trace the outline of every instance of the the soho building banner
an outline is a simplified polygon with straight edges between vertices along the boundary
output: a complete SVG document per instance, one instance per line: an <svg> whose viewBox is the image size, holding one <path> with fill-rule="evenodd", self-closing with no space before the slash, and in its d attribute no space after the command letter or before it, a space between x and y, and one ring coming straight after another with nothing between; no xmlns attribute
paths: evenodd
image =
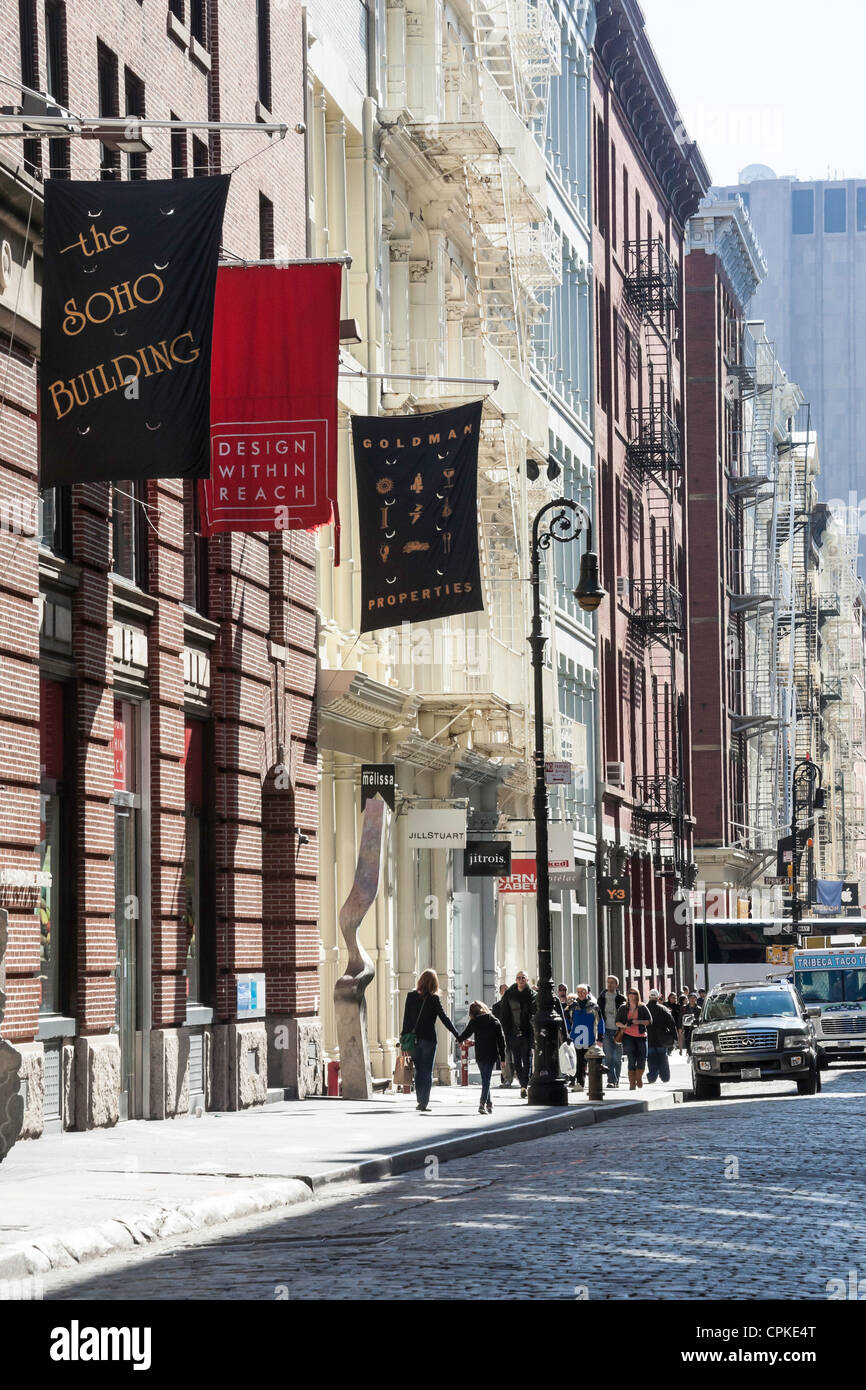
<svg viewBox="0 0 866 1390"><path fill-rule="evenodd" d="M357 487L362 575L361 632L412 622L421 622L482 609L477 522L477 468L482 402L430 414L386 417L354 417L352 423Z"/></svg>
<svg viewBox="0 0 866 1390"><path fill-rule="evenodd" d="M40 414L41 484L45 486L94 480L208 476L209 467L210 379L214 295L228 175L184 181L84 182L46 180Z"/></svg>
<svg viewBox="0 0 866 1390"><path fill-rule="evenodd" d="M281 267L221 267L217 281L212 380L211 476L201 487L201 513L203 534L227 531L266 531L313 528L337 520L337 438L336 429L342 263L333 262Z"/></svg>

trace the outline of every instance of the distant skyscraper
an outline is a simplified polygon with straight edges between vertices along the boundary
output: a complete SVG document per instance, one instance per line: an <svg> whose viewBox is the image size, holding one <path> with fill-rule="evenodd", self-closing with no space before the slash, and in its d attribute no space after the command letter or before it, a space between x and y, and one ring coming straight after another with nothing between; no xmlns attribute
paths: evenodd
<svg viewBox="0 0 866 1390"><path fill-rule="evenodd" d="M802 388L812 408L812 424L818 433L821 456L820 493L824 501L866 494L866 180L803 181L777 177L766 166L753 165L740 172L740 185L717 190L723 194L739 193L746 205L769 268L750 306L750 317L764 320L778 358L788 374Z"/></svg>

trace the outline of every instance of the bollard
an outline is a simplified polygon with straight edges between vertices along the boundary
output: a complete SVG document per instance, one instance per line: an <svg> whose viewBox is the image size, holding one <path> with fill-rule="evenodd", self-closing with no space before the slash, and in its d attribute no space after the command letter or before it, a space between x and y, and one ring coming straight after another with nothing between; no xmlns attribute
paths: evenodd
<svg viewBox="0 0 866 1390"><path fill-rule="evenodd" d="M469 1050L470 1044L468 1041L460 1044L460 1085L466 1088L469 1084Z"/></svg>
<svg viewBox="0 0 866 1390"><path fill-rule="evenodd" d="M338 1061L329 1061L327 1065L327 1096L339 1096L340 1092L339 1074L340 1070L340 1065Z"/></svg>
<svg viewBox="0 0 866 1390"><path fill-rule="evenodd" d="M607 1070L603 1060L603 1051L598 1045L594 1045L586 1050L587 1076L587 1096L588 1100L595 1102L604 1101L603 1077Z"/></svg>

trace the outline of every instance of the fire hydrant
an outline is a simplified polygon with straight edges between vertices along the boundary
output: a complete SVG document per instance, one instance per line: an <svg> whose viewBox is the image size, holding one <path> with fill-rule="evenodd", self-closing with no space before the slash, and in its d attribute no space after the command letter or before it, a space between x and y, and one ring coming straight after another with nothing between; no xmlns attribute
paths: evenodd
<svg viewBox="0 0 866 1390"><path fill-rule="evenodd" d="M593 1045L586 1050L587 1077L587 1097L589 1101L604 1101L603 1076L608 1071L603 1061L603 1050L597 1045Z"/></svg>

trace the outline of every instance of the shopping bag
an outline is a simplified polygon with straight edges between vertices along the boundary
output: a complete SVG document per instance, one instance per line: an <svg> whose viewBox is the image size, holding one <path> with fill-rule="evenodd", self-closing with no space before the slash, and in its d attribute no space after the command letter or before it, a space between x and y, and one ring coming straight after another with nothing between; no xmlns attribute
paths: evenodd
<svg viewBox="0 0 866 1390"><path fill-rule="evenodd" d="M575 1074L577 1065L576 1051L574 1045L570 1042L566 1041L561 1044L559 1048L559 1064L561 1074L569 1076Z"/></svg>
<svg viewBox="0 0 866 1390"><path fill-rule="evenodd" d="M393 1080L394 1087L411 1086L414 1081L414 1064L412 1058L402 1053L397 1059L394 1071Z"/></svg>

